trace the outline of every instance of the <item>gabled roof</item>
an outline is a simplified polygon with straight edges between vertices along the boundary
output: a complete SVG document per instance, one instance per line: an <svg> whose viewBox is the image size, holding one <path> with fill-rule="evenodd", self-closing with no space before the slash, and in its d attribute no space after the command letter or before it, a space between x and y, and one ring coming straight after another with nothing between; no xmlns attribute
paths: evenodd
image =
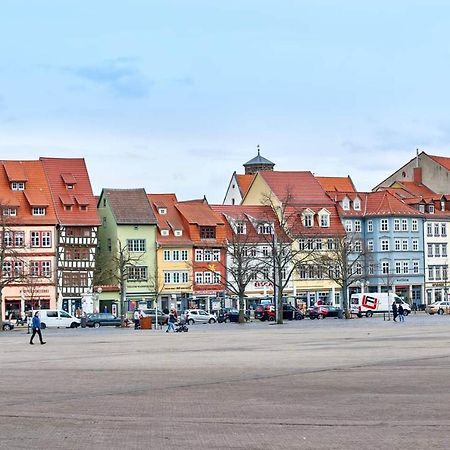
<svg viewBox="0 0 450 450"><path fill-rule="evenodd" d="M175 205L176 205L178 201L176 195L172 193L167 194L146 194L153 209L155 217L157 222L158 230L157 240L162 244L171 245L171 244L184 245L192 245L189 234L189 230L184 227L182 218ZM169 229L169 236L161 236L161 229ZM167 208L167 214L159 214L159 208ZM182 230L182 236L174 236L174 230Z"/></svg>
<svg viewBox="0 0 450 450"><path fill-rule="evenodd" d="M211 205L212 209L223 218L223 220L226 224L227 236L228 240L233 240L233 235L237 236L232 227L233 222L244 222L246 225L246 234L242 236L243 240L240 242L263 243L267 243L268 237L267 235L258 234L254 223L261 223L266 222L274 224L276 233L279 240L283 235L287 241L289 239L282 232L279 222L272 208L268 206L258 205Z"/></svg>
<svg viewBox="0 0 450 450"><path fill-rule="evenodd" d="M191 224L195 224L201 226L214 226L218 225L223 224L222 219L215 214L208 204L201 201L187 201L185 202L179 202L175 205L177 209L187 222Z"/></svg>
<svg viewBox="0 0 450 450"><path fill-rule="evenodd" d="M242 198L244 197L248 190L255 175L251 174L243 174L245 175L240 174L236 174L236 181L241 194Z"/></svg>
<svg viewBox="0 0 450 450"><path fill-rule="evenodd" d="M12 224L41 225L56 225L57 220L47 180L44 173L43 167L40 161L37 160L33 161L0 161L0 205L5 206L16 207L16 216L10 218ZM24 191L11 191L11 181L8 177L6 166L10 172L11 178L23 178L23 175L12 175L11 170L12 167L19 167L26 175L26 183ZM32 206L46 206L46 211L44 216L32 216ZM15 180L18 181L25 181L25 180Z"/></svg>
<svg viewBox="0 0 450 450"><path fill-rule="evenodd" d="M413 181L395 181L390 187L389 189L401 189L407 192L411 196L431 196L436 195L435 192L430 189L425 185L421 183L417 183Z"/></svg>
<svg viewBox="0 0 450 450"><path fill-rule="evenodd" d="M117 225L132 225L136 224L145 225L156 225L157 222L155 216L144 189L142 188L135 189L103 189L102 195L107 198L109 204Z"/></svg>
<svg viewBox="0 0 450 450"><path fill-rule="evenodd" d="M42 157L40 158L52 197L58 221L60 224L77 226L90 225L94 226L101 225L97 213L96 200L93 194L89 177L84 158L54 158ZM77 203L85 208L73 208L69 211L65 209L60 197L62 194L65 199L67 195L82 199L83 204ZM62 174L70 174L76 179L76 183L71 190L68 190L63 178Z"/></svg>
<svg viewBox="0 0 450 450"><path fill-rule="evenodd" d="M316 176L316 178L322 187L326 191L350 192L355 192L356 190L352 180L350 176L344 177L326 177Z"/></svg>
<svg viewBox="0 0 450 450"><path fill-rule="evenodd" d="M260 172L256 175L262 177L279 200L284 202L289 195L289 204L294 205L306 205L310 206L317 205L331 205L332 201L327 195L318 181L311 172L307 171L270 171L266 172Z"/></svg>
<svg viewBox="0 0 450 450"><path fill-rule="evenodd" d="M382 190L373 192L340 193L335 197L340 215L346 217L357 216L355 217L376 216L421 216L422 214L418 211L410 206L404 201L392 193L388 190ZM361 200L361 210L356 210L352 209L344 211L339 203L345 195L351 199L356 196Z"/></svg>
<svg viewBox="0 0 450 450"><path fill-rule="evenodd" d="M450 158L448 157L438 156L432 155L428 155L430 158L442 166L449 171L450 171Z"/></svg>

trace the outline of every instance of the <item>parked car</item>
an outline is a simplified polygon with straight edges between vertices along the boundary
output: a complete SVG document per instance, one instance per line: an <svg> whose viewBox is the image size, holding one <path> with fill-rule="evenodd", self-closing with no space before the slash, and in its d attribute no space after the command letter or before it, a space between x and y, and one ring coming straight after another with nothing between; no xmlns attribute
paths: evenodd
<svg viewBox="0 0 450 450"><path fill-rule="evenodd" d="M169 316L169 315L164 313L163 311L158 308L157 313L158 319L158 323L159 325L163 325L167 324ZM152 309L146 309L142 311L145 315L151 317L153 323L157 322L156 321L156 309L154 308Z"/></svg>
<svg viewBox="0 0 450 450"><path fill-rule="evenodd" d="M9 331L13 329L14 327L14 325L9 321L3 321L2 323L2 327L3 331Z"/></svg>
<svg viewBox="0 0 450 450"><path fill-rule="evenodd" d="M310 309L309 314L310 319L323 319L327 317L335 317L342 318L344 313L343 309L337 306L325 305L317 305Z"/></svg>
<svg viewBox="0 0 450 450"><path fill-rule="evenodd" d="M450 310L450 301L438 301L426 306L425 310L428 314L432 315L436 313L440 315L444 314L444 312L449 312Z"/></svg>
<svg viewBox="0 0 450 450"><path fill-rule="evenodd" d="M263 321L267 320L272 321L276 320L276 309L274 305L268 305L262 306L260 304L261 308L257 307L255 310L255 319L257 318ZM304 314L297 308L290 304L283 304L283 320L300 320L304 318Z"/></svg>
<svg viewBox="0 0 450 450"><path fill-rule="evenodd" d="M187 320L189 324L200 323L215 323L217 320L215 316L203 310L199 309L189 309L184 312L185 317L187 317Z"/></svg>
<svg viewBox="0 0 450 450"><path fill-rule="evenodd" d="M39 312L39 317L41 321L41 328L44 329L48 327L55 327L60 328L65 327L76 328L80 326L80 319L70 314L63 310L49 309L43 309L39 310L32 310L32 316L34 316L36 312Z"/></svg>
<svg viewBox="0 0 450 450"><path fill-rule="evenodd" d="M87 314L86 326L91 327L98 328L101 326L121 326L121 318L117 317L110 313L99 313L95 314Z"/></svg>
<svg viewBox="0 0 450 450"><path fill-rule="evenodd" d="M304 319L304 315L303 312L294 306L290 304L283 304L283 319L286 320L300 320Z"/></svg>
<svg viewBox="0 0 450 450"><path fill-rule="evenodd" d="M237 309L230 308L220 309L217 319L218 323L226 322L224 323L231 322L239 322L239 310ZM250 320L250 316L248 311L244 311L244 318L245 322Z"/></svg>

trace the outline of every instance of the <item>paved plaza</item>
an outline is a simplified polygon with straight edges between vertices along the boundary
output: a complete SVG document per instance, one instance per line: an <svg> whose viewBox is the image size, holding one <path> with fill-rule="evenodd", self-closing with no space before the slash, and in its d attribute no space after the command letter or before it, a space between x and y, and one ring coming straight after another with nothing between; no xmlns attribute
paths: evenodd
<svg viewBox="0 0 450 450"><path fill-rule="evenodd" d="M448 448L450 439L450 316L439 317L417 314L401 324L375 319L300 321L279 326L266 323L197 325L190 327L189 333L169 334L162 331L124 329L78 329L44 330L47 345L29 345L26 329L0 333L1 377L0 448L73 449L77 448L118 449L365 449Z"/></svg>

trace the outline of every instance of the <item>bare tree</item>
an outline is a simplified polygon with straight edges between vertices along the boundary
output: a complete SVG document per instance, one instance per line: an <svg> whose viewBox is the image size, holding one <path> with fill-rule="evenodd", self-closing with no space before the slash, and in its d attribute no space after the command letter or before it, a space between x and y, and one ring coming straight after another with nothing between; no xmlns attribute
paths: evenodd
<svg viewBox="0 0 450 450"><path fill-rule="evenodd" d="M126 314L125 307L127 288L127 282L129 279L132 268L137 265L142 260L143 254L136 254L129 252L128 244L123 244L118 238L117 243L117 249L110 257L108 254L108 260L104 261L105 258L98 258L103 260L99 265L98 263L94 277L95 285L111 284L118 285L120 293L120 308L121 326L126 327Z"/></svg>
<svg viewBox="0 0 450 450"><path fill-rule="evenodd" d="M266 262L268 270L268 278L272 283L274 287L274 297L276 300L276 308L277 324L283 324L283 301L284 293L295 272L302 262L308 260L314 251L313 247L305 247L301 248L297 243L302 239L314 240L315 234L312 230L305 232L300 214L299 207L296 205L292 196L289 185L283 198L279 199L270 194L264 194L262 197L262 204L270 207L276 219L274 223L272 218L270 233L263 233L268 244L271 248L271 258Z"/></svg>
<svg viewBox="0 0 450 450"><path fill-rule="evenodd" d="M232 233L226 245L226 253L225 260L216 263L223 266L225 275L221 280L228 292L238 297L239 311L239 323L245 323L245 300L247 287L258 275L262 273L267 264L267 258L261 257L261 244L265 243L254 234L247 226L251 226L247 218L244 216L233 219L227 218L232 229Z"/></svg>
<svg viewBox="0 0 450 450"><path fill-rule="evenodd" d="M23 231L16 230L12 218L12 208L4 202L0 201L0 317L2 321L4 320L3 313L3 292L6 287L21 284L25 284L28 276L26 270L27 255L24 247L25 237Z"/></svg>
<svg viewBox="0 0 450 450"><path fill-rule="evenodd" d="M328 243L326 251L313 253L308 263L315 265L318 270L336 283L341 288L343 301L342 304L346 318L350 317L348 297L348 288L353 285L359 282L364 282L367 278L368 265L371 260L371 254L366 250L360 235L356 234L351 234L347 235L334 235Z"/></svg>

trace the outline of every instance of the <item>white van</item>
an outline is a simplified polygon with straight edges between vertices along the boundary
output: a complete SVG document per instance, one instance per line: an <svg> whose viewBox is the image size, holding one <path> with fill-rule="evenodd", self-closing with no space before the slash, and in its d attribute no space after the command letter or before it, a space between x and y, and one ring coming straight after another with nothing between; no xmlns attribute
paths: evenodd
<svg viewBox="0 0 450 450"><path fill-rule="evenodd" d="M404 310L404 316L408 315L411 311L410 305L394 293L365 293L361 294L352 294L350 304L351 313L360 317L364 316L369 317L376 313L386 313L392 311L392 304L395 300L397 307L401 304Z"/></svg>
<svg viewBox="0 0 450 450"><path fill-rule="evenodd" d="M35 312L38 311L41 322L41 328L44 329L48 327L61 327L68 328L66 327L75 328L80 325L80 319L77 318L62 310L45 309L41 310L33 310L32 314L34 317Z"/></svg>

